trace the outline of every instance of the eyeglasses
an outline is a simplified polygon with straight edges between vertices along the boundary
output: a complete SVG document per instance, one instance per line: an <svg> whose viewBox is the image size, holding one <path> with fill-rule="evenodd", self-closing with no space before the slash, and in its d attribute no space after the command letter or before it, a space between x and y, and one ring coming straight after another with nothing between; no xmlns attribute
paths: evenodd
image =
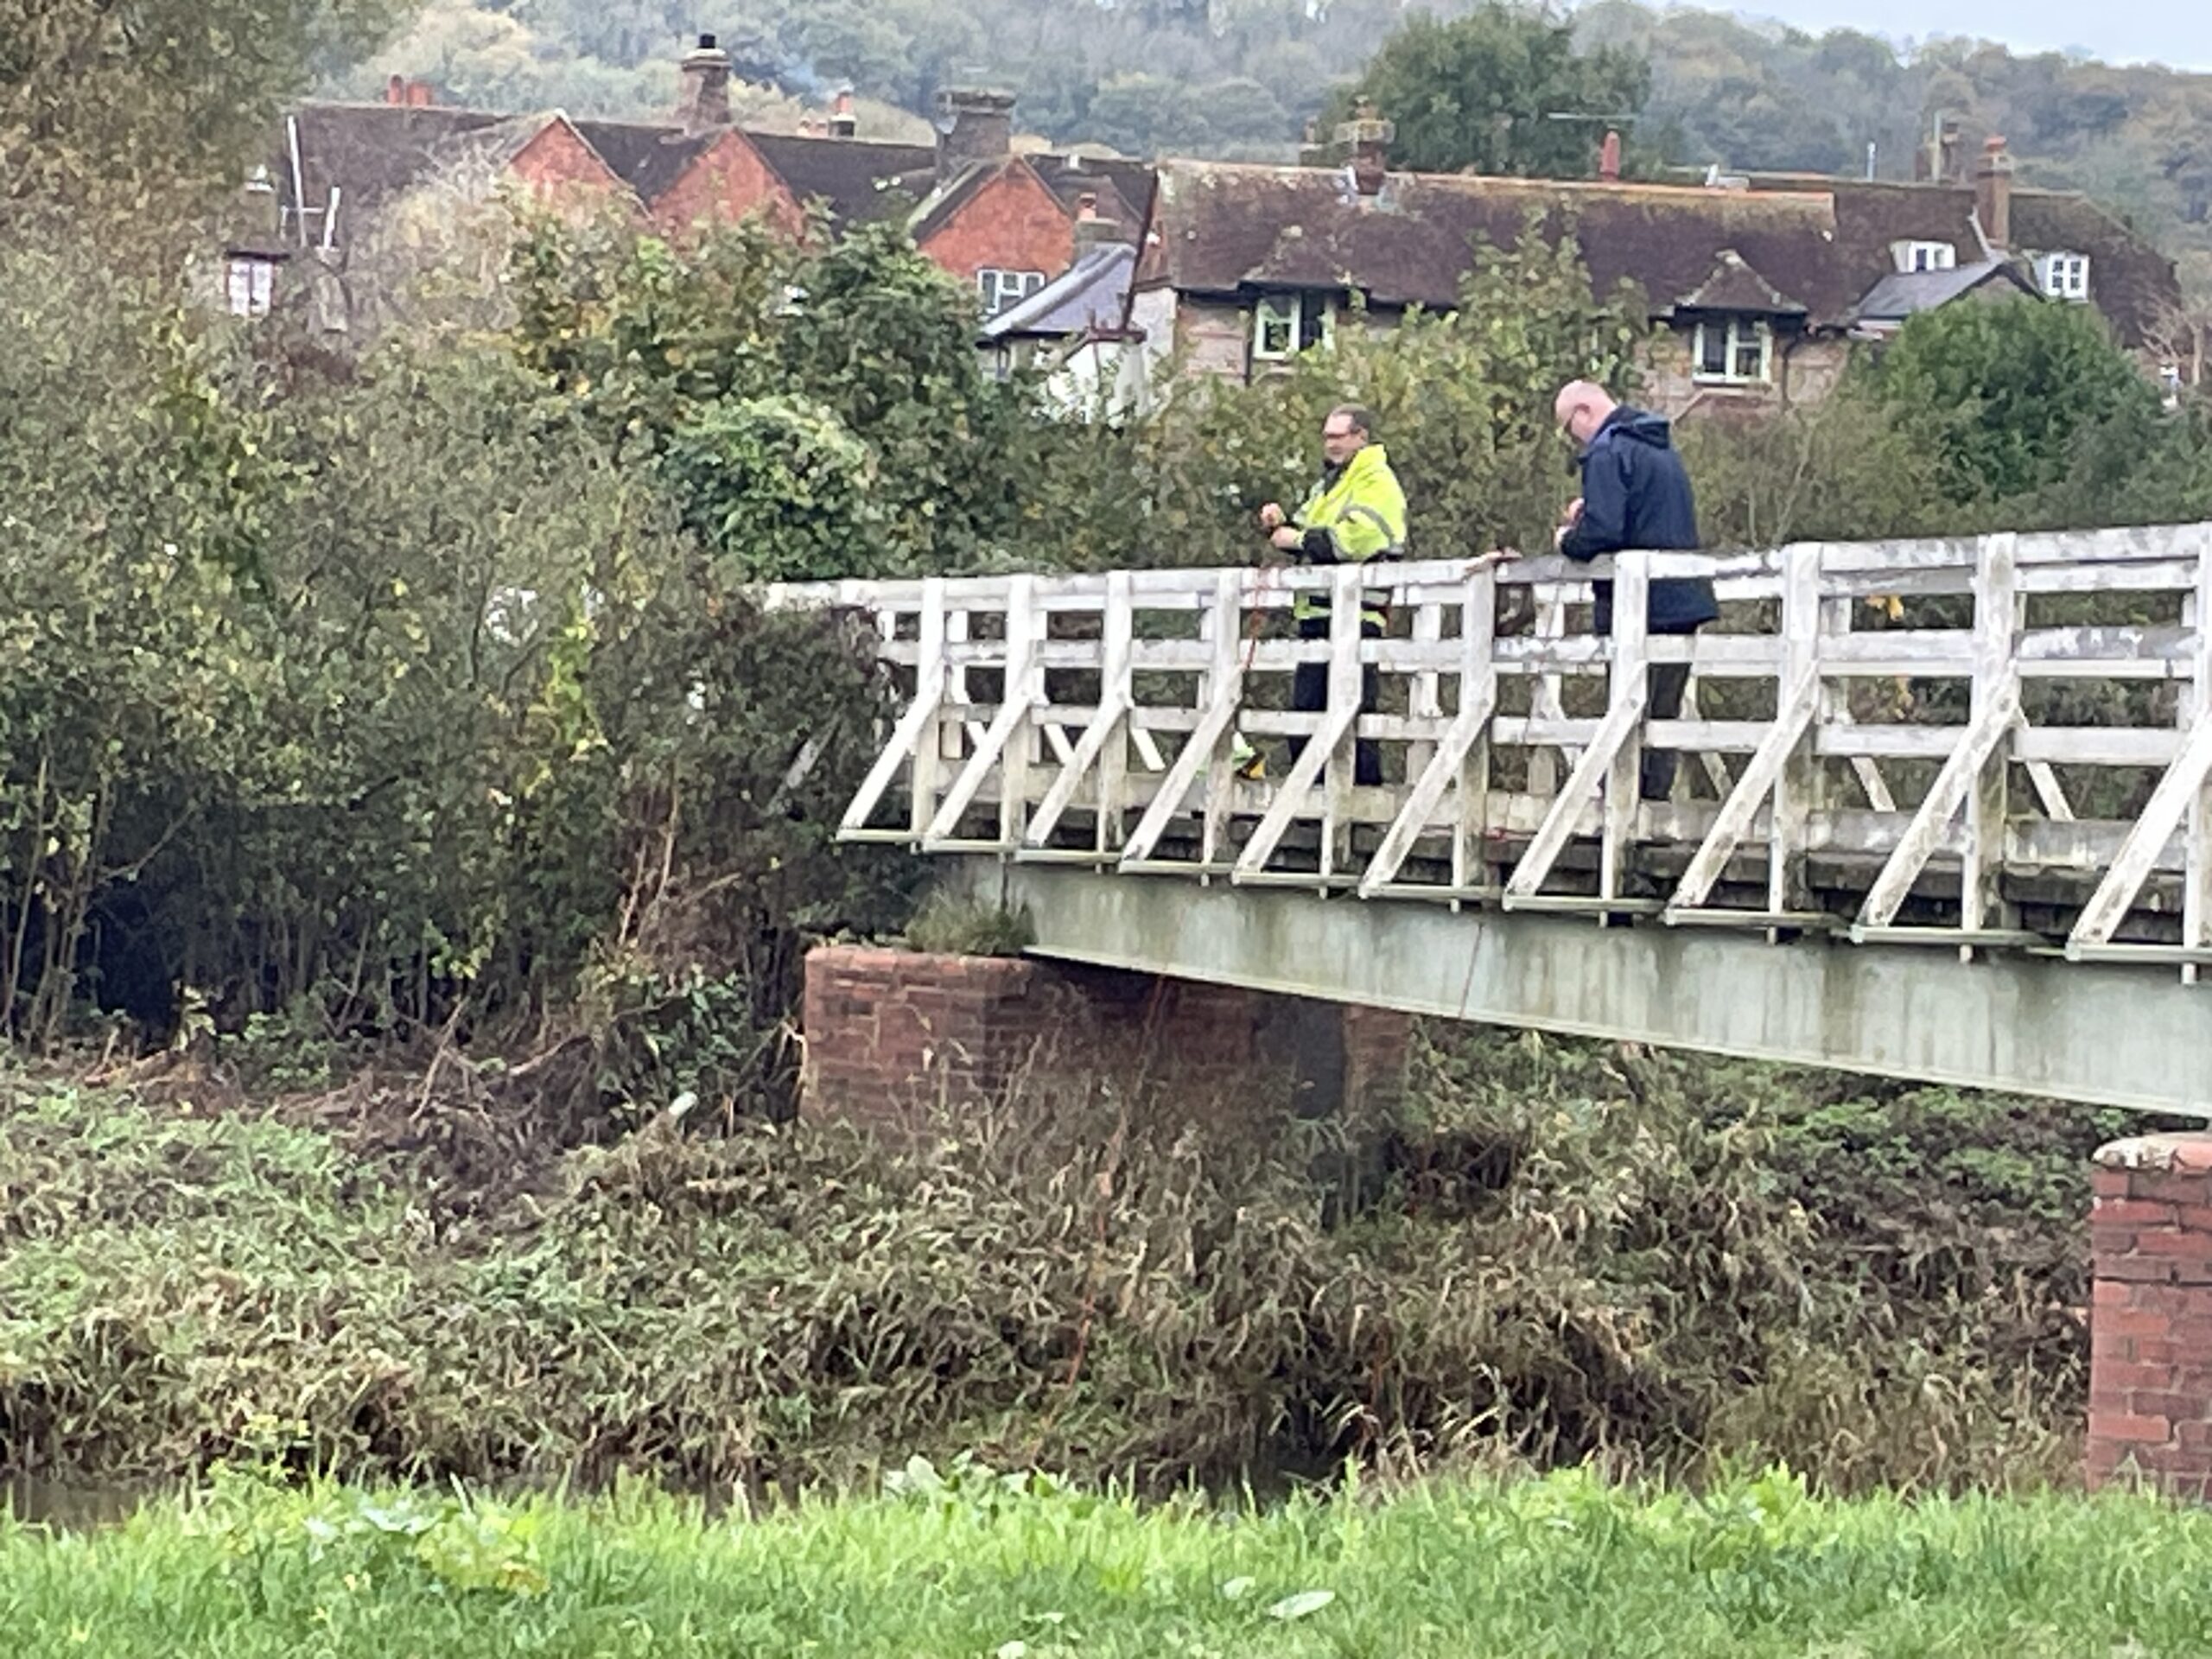
<svg viewBox="0 0 2212 1659"><path fill-rule="evenodd" d="M1325 428L1321 436L1325 440L1337 440L1348 439L1355 435L1355 429L1348 427L1342 429L1335 429Z"/></svg>

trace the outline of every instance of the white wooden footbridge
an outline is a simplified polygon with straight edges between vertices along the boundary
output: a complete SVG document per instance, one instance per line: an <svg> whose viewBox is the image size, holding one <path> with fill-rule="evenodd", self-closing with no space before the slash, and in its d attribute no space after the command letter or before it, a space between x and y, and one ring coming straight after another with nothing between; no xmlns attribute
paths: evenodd
<svg viewBox="0 0 2212 1659"><path fill-rule="evenodd" d="M1172 569L785 586L772 602L864 610L903 708L842 825L846 839L902 842L946 861L948 878L1030 911L1039 953L1306 995L2129 1107L2211 1113L2212 779L2212 525L1875 544L1805 544L1744 555L1626 554L1604 566L1431 561L1357 569ZM1724 619L1694 639L1646 633L1649 582L1702 574L1717 581ZM1647 717L1649 667L1688 660L1694 679L1681 719ZM1300 588L1333 599L1332 636L1300 642L1283 623ZM1682 756L1671 801L1637 800L1640 757L1652 747ZM1290 671L1303 660L1327 664L1327 709L1287 713ZM1614 633L1593 638L1579 606L1592 572L1616 581ZM1390 600L1389 634L1363 641L1355 621L1360 593ZM1239 779L1230 757L1238 733L1268 755L1266 780ZM1355 739L1381 745L1388 783L1355 784ZM1382 688L1373 712L1358 709L1366 665ZM1294 766L1280 740L1309 740Z"/></svg>

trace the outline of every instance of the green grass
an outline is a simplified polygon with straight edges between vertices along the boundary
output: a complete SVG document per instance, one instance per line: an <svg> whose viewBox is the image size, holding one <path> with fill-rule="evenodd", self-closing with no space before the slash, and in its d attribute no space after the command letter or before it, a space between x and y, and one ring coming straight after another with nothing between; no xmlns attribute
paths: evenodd
<svg viewBox="0 0 2212 1659"><path fill-rule="evenodd" d="M1512 1484L1435 1484L1380 1500L1346 1491L1263 1510L1136 1503L967 1467L945 1478L925 1470L880 1498L804 1504L756 1521L706 1517L698 1506L631 1491L585 1505L544 1499L504 1506L403 1491L283 1491L230 1482L193 1501L158 1504L108 1531L62 1535L0 1521L0 1624L10 1658L352 1656L665 1655L1224 1656L1636 1656L2195 1655L2212 1648L2212 1516L2127 1497L1827 1501L1776 1473L1707 1494L1611 1489L1580 1471Z"/></svg>

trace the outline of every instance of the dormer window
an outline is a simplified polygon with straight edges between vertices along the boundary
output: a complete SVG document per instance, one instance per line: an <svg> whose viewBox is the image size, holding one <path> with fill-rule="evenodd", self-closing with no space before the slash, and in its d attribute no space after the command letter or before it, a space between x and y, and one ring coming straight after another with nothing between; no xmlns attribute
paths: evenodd
<svg viewBox="0 0 2212 1659"><path fill-rule="evenodd" d="M1255 307L1251 354L1255 362L1283 361L1306 349L1332 343L1333 336L1333 308L1328 296L1319 293L1288 293L1262 296Z"/></svg>
<svg viewBox="0 0 2212 1659"><path fill-rule="evenodd" d="M2086 302L2089 297L2089 260L2087 255L2063 251L2038 254L2033 258L2037 287L2047 297L2074 302Z"/></svg>
<svg viewBox="0 0 2212 1659"><path fill-rule="evenodd" d="M1908 240L1895 244L1892 250L1897 269L1900 273L1911 273L1950 270L1956 268L1957 257L1955 246L1948 242Z"/></svg>
<svg viewBox="0 0 2212 1659"><path fill-rule="evenodd" d="M1771 383L1773 335L1770 325L1764 320L1749 317L1711 317L1696 324L1693 343L1694 378L1701 382L1728 385L1766 385Z"/></svg>
<svg viewBox="0 0 2212 1659"><path fill-rule="evenodd" d="M985 317L995 316L1044 287L1046 279L1044 271L982 268L977 275L980 298Z"/></svg>

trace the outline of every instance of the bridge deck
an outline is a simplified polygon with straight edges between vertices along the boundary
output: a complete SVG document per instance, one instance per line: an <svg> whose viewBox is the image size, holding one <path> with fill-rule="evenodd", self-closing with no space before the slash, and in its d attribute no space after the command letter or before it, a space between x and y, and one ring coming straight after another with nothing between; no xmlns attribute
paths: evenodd
<svg viewBox="0 0 2212 1659"><path fill-rule="evenodd" d="M1360 569L1166 570L789 586L774 603L858 607L872 615L904 709L843 822L844 836L1031 864L1466 908L1876 947L2143 968L2145 984L2193 988L2212 950L2212 717L2201 691L2212 679L2212 525L1873 544L1813 544L1733 556L1637 552L1587 569L1548 558L1491 568L1445 560ZM1649 582L1696 574L1716 580L1724 616L1694 639L1647 632ZM1648 716L1651 667L1688 663L1692 689L1677 720ZM1646 749L1681 756L1672 800L1636 798ZM1616 583L1613 634L1594 638L1579 610L1593 573ZM1301 594L1332 601L1328 638L1297 639L1287 613ZM1309 662L1326 674L1327 707L1289 712L1291 675ZM1268 753L1267 781L1237 779L1230 757L1237 734ZM1390 602L1386 637L1363 640L1355 620L1361 594ZM1353 741L1379 747L1386 783L1354 783ZM1366 676L1381 688L1368 713L1358 707ZM1307 739L1294 765L1281 740Z"/></svg>

